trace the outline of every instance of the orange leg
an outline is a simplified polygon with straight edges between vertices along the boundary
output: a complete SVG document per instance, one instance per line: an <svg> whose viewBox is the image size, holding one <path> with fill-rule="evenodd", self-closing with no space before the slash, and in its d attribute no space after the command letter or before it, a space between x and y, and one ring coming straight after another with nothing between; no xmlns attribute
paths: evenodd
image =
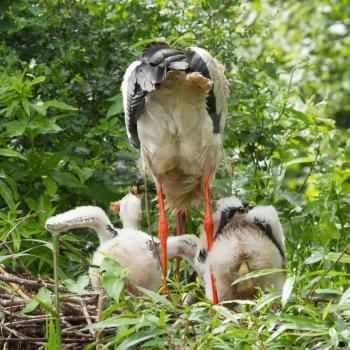
<svg viewBox="0 0 350 350"><path fill-rule="evenodd" d="M210 252L212 248L213 242L213 236L214 226L213 222L211 206L210 201L209 176L205 176L204 181L204 188L206 204L206 213L204 219L204 228L206 233L208 246L208 252ZM211 271L211 280L213 299L213 303L216 304L218 303L218 299L216 286L214 277Z"/></svg>
<svg viewBox="0 0 350 350"><path fill-rule="evenodd" d="M163 286L163 295L167 295L166 283L167 269L167 246L168 230L168 226L166 218L164 205L162 189L161 183L158 179L158 183L157 191L159 207L159 236L161 243L161 263L163 274L162 284Z"/></svg>
<svg viewBox="0 0 350 350"><path fill-rule="evenodd" d="M178 212L176 215L176 235L180 235L185 233L186 221L186 214L183 212ZM176 259L176 273L179 278L180 267L180 264L181 258L177 256Z"/></svg>

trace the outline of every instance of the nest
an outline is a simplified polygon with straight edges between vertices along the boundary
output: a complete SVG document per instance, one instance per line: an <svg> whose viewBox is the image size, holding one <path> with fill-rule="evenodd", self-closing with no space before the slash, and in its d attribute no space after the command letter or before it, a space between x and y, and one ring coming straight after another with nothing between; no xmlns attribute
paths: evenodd
<svg viewBox="0 0 350 350"><path fill-rule="evenodd" d="M42 279L36 279L32 276L24 275L20 277L7 273L0 267L0 349L8 350L13 349L44 349L48 339L48 326L52 317L49 312L40 306L28 314L21 312L37 293L40 288L45 287L53 292L54 286L53 280L48 278ZM100 320L100 316L103 308L103 292L98 293L94 291L84 293L80 295L70 293L63 285L59 285L60 297L60 310L59 314L61 323L62 345L62 349L82 349L86 344L94 342L100 338L101 334L92 329L82 331L83 328Z"/></svg>

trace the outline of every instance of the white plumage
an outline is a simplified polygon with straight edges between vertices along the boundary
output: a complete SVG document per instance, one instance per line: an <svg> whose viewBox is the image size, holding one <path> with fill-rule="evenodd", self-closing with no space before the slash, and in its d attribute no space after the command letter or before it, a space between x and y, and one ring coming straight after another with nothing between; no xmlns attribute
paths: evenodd
<svg viewBox="0 0 350 350"><path fill-rule="evenodd" d="M227 114L227 108L226 99L228 95L228 85L224 75L224 67L204 49L193 47L182 50L159 46L154 46L148 56L132 63L126 71L122 85L122 91L128 136L133 144L140 148L140 167L143 172L152 178L156 184L160 181L167 200L168 207L175 212L185 211L200 199L203 193L203 176L207 175L212 179L221 154L221 138ZM187 64L180 70L168 68L160 81L153 82L152 78L153 71L147 70L148 75L141 69L147 62L152 61L152 57L158 54L163 50L174 50L171 54L158 62L158 66L154 65L156 70L167 58L171 62L179 61ZM142 81L138 84L145 88L142 100L137 93L137 79ZM139 110L130 107L134 100ZM133 134L131 124L136 128ZM178 57L180 50L183 56ZM130 90L137 96L131 95ZM207 101L210 93L211 100ZM173 56L175 61L170 60Z"/></svg>
<svg viewBox="0 0 350 350"><path fill-rule="evenodd" d="M238 299L247 299L253 297L256 292L256 287L267 288L273 286L281 292L285 279L285 272L278 272L242 282L232 286L233 282L239 277L254 271L264 269L285 268L285 252L283 231L276 211L273 206L258 206L251 209L245 208L239 199L233 196L221 199L217 203L217 210L214 214L215 235L212 250L208 252L206 236L203 230L197 245L195 253L188 253L184 258L194 256L194 267L202 281L207 297L213 301L211 282L210 269L216 281L218 296L218 301L224 301ZM225 222L221 226L223 217ZM228 212L228 216L223 215Z"/></svg>
<svg viewBox="0 0 350 350"><path fill-rule="evenodd" d="M167 205L175 214L185 213L194 204L198 203L205 191L206 207L205 227L210 251L213 231L210 204L209 186L214 177L222 149L221 139L227 114L226 98L229 92L223 66L204 49L193 47L182 49L175 49L164 43L152 43L147 46L139 59L131 64L126 71L122 85L122 90L127 132L130 141L140 152L140 168L143 173L151 177L157 186L158 198L160 211L159 234L162 245L162 267L164 276L167 270L166 256L168 229L164 210L163 197L164 192Z"/></svg>
<svg viewBox="0 0 350 350"><path fill-rule="evenodd" d="M121 266L128 269L130 276L126 282L126 288L134 294L138 294L137 286L149 289L154 291L158 291L160 283L159 259L157 258L159 241L156 239L154 245L151 236L141 231L137 230L139 224L141 212L141 201L135 196L129 193L120 202L120 213L123 224L127 226L122 229L116 229L112 224L105 212L101 208L94 206L82 206L50 218L47 221L45 227L52 232L61 232L76 228L87 227L94 229L99 237L100 244L93 256L92 265L100 266L105 257L109 257L118 260ZM100 286L99 277L90 267L89 273L92 285L96 288Z"/></svg>

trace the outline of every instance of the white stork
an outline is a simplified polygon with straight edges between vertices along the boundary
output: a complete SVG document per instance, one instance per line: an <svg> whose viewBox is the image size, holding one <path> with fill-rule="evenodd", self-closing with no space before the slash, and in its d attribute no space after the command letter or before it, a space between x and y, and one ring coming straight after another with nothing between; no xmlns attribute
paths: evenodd
<svg viewBox="0 0 350 350"><path fill-rule="evenodd" d="M285 280L284 272L278 272L232 285L237 278L254 271L264 269L285 268L286 260L283 231L276 211L273 206L257 206L253 208L248 208L237 198L233 196L221 199L217 203L217 210L214 214L214 225L215 229L212 249L209 253L204 231L199 239L193 235L187 235L186 241L198 242L190 246L183 241L178 240L172 248L177 250L195 269L201 279L207 297L213 301L210 270L214 276L218 290L218 301L225 301L239 299L245 299L253 297L256 292L256 287L267 288L273 285L278 291L282 290ZM181 254L184 250L187 254ZM175 251L171 256L175 256Z"/></svg>
<svg viewBox="0 0 350 350"><path fill-rule="evenodd" d="M204 222L209 251L212 245L213 225L209 186L214 177L222 149L222 137L227 111L226 99L229 93L228 84L224 74L224 67L204 49L193 47L182 49L173 48L163 42L155 42L148 45L139 59L135 61L127 68L122 85L125 119L129 139L132 145L140 151L140 170L154 181L157 188L159 207L159 235L161 242L164 293L166 293L166 282L167 264L166 257L168 229L163 199L163 192L167 201L167 207L177 214L184 213L194 204L202 198L204 188L206 207ZM214 279L212 285L215 304L217 301Z"/></svg>

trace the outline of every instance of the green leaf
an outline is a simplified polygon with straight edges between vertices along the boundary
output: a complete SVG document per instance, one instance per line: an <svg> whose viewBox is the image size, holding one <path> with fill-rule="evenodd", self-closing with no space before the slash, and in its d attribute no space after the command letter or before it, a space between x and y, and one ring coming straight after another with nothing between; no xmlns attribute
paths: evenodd
<svg viewBox="0 0 350 350"><path fill-rule="evenodd" d="M295 281L295 276L291 276L293 277L290 277L286 280L284 285L283 287L281 303L283 308L287 303L292 291Z"/></svg>
<svg viewBox="0 0 350 350"><path fill-rule="evenodd" d="M329 330L329 333L331 340L332 343L335 348L338 348L339 340L338 334L335 328L333 327L332 326Z"/></svg>
<svg viewBox="0 0 350 350"><path fill-rule="evenodd" d="M350 264L350 255L348 254L336 253L330 252L332 253L328 253L325 257L325 259L330 261L334 262L338 260L341 264L342 263ZM342 257L339 259L340 255Z"/></svg>
<svg viewBox="0 0 350 350"><path fill-rule="evenodd" d="M162 296L158 293L151 291L151 290L140 287L137 288L140 290L140 291L151 299L161 304L174 311L176 309L174 305L166 298Z"/></svg>
<svg viewBox="0 0 350 350"><path fill-rule="evenodd" d="M77 177L70 173L66 172L58 172L60 173L55 173L53 176L56 181L61 185L65 186L69 188L78 188L82 189L86 187L85 186L81 184L81 183L77 178Z"/></svg>
<svg viewBox="0 0 350 350"><path fill-rule="evenodd" d="M89 277L86 275L81 275L83 276L79 276L78 280L76 282L70 279L63 281L63 283L67 288L70 292L77 294L82 294L85 290L89 283Z"/></svg>
<svg viewBox="0 0 350 350"><path fill-rule="evenodd" d="M41 76L37 77L30 81L30 85L33 85L38 84L45 81L46 79L46 77L44 76Z"/></svg>
<svg viewBox="0 0 350 350"><path fill-rule="evenodd" d="M31 300L21 312L24 314L30 313L31 312L36 309L36 308L40 303L50 304L51 302L51 298L52 294L51 291L44 287L41 287L35 297Z"/></svg>
<svg viewBox="0 0 350 350"><path fill-rule="evenodd" d="M45 101L44 106L47 108L55 108L63 110L67 110L74 111L78 110L78 108L71 106L63 102L55 100L51 100L46 102Z"/></svg>
<svg viewBox="0 0 350 350"><path fill-rule="evenodd" d="M323 253L319 252L313 252L311 255L311 256L304 260L303 265L312 264L321 261L324 257L325 255Z"/></svg>
<svg viewBox="0 0 350 350"><path fill-rule="evenodd" d="M4 182L0 180L0 196L3 198L10 210L14 211L16 208L15 202L14 202L12 193L10 189L5 182Z"/></svg>
<svg viewBox="0 0 350 350"><path fill-rule="evenodd" d="M119 114L123 112L123 104L122 95L120 94L119 93L116 97L114 104L111 105L108 110L107 113L106 117L108 118L117 114Z"/></svg>
<svg viewBox="0 0 350 350"><path fill-rule="evenodd" d="M282 198L286 200L293 205L297 207L301 207L303 206L303 202L301 196L296 192L286 191L282 191L284 192L278 192L280 193L276 194L276 197Z"/></svg>
<svg viewBox="0 0 350 350"><path fill-rule="evenodd" d="M28 99L24 98L23 100L22 98L22 103L23 109L24 109L26 114L28 115L26 116L30 116L30 105Z"/></svg>
<svg viewBox="0 0 350 350"><path fill-rule="evenodd" d="M11 137L20 136L24 134L26 129L26 125L24 122L14 121L10 121L12 122L4 123L3 126L6 127L6 132L9 137Z"/></svg>
<svg viewBox="0 0 350 350"><path fill-rule="evenodd" d="M118 279L114 273L108 271L104 273L103 274L102 283L108 295L114 299L115 301L119 302L120 295L123 289L124 285L124 280L122 279Z"/></svg>
<svg viewBox="0 0 350 350"><path fill-rule="evenodd" d="M153 329L149 331L142 331L138 332L134 335L130 336L125 340L118 346L114 349L119 350L124 350L128 349L137 348L136 345L141 343L148 339L153 338L160 335L169 333L167 329L161 330Z"/></svg>
<svg viewBox="0 0 350 350"><path fill-rule="evenodd" d="M310 163L314 162L315 159L313 158L307 157L303 157L301 158L297 158L290 161L285 164L286 168L287 167L291 165L303 163Z"/></svg>
<svg viewBox="0 0 350 350"><path fill-rule="evenodd" d="M28 129L34 130L37 134L44 134L57 133L61 131L63 129L57 124L56 123L56 118L51 117L51 118L46 117L42 116L38 116L32 120L31 121L28 125Z"/></svg>
<svg viewBox="0 0 350 350"><path fill-rule="evenodd" d="M251 279L256 278L270 274L280 272L284 272L287 270L283 269L260 269L262 270L257 270L246 274L238 278L231 284L232 286L244 281Z"/></svg>
<svg viewBox="0 0 350 350"><path fill-rule="evenodd" d="M56 194L57 190L57 184L55 180L51 177L50 176L45 178L44 177L43 183L50 197L52 197Z"/></svg>
<svg viewBox="0 0 350 350"><path fill-rule="evenodd" d="M0 156L9 157L19 158L20 159L28 161L27 160L21 153L20 153L16 151L10 149L4 148L0 148Z"/></svg>
<svg viewBox="0 0 350 350"><path fill-rule="evenodd" d="M54 323L52 318L50 318L49 329L49 333L48 342L45 346L45 350L57 350L58 348L57 349L56 337L56 333Z"/></svg>
<svg viewBox="0 0 350 350"><path fill-rule="evenodd" d="M118 316L116 317L112 317L97 323L89 325L83 328L82 330L95 329L115 328L124 326L135 325L139 323L139 318L125 317Z"/></svg>

